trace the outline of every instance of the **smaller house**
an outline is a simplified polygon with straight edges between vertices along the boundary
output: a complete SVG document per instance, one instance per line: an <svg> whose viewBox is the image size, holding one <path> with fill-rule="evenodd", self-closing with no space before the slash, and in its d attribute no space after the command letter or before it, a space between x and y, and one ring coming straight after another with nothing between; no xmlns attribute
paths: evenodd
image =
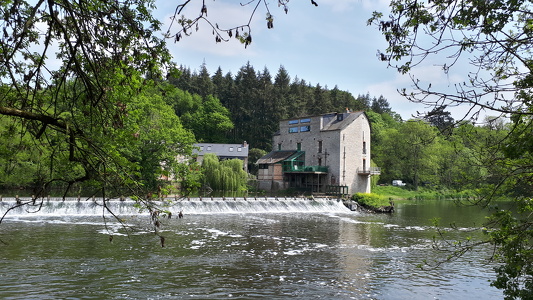
<svg viewBox="0 0 533 300"><path fill-rule="evenodd" d="M206 153L211 153L216 154L219 160L238 159L243 160L243 169L248 173L248 162L249 146L246 141L241 144L227 144L205 143L200 143L194 144L193 155L196 156L196 161L201 164Z"/></svg>
<svg viewBox="0 0 533 300"><path fill-rule="evenodd" d="M286 184L284 182L284 166L286 166L286 161L293 161L294 156L299 154L299 151L295 150L281 150L271 152L260 158L257 162L258 166L259 164L258 176L261 180L259 182L259 188L267 190L281 190L286 188ZM298 165L304 165L299 160L299 163L294 166L298 169Z"/></svg>

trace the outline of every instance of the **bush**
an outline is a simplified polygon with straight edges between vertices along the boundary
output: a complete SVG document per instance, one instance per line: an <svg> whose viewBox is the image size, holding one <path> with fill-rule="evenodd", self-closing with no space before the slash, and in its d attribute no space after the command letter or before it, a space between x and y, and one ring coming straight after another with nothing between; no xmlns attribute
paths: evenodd
<svg viewBox="0 0 533 300"><path fill-rule="evenodd" d="M357 193L352 196L352 200L353 200L357 202L361 205L365 207L380 208L378 207L389 206L390 204L390 198L382 195L379 195L371 193Z"/></svg>

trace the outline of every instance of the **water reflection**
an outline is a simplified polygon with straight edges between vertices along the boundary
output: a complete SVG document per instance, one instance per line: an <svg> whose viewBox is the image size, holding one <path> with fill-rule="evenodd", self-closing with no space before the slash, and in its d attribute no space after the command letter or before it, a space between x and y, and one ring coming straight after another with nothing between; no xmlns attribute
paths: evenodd
<svg viewBox="0 0 533 300"><path fill-rule="evenodd" d="M100 216L18 216L4 221L1 237L7 244L1 246L3 257L0 261L0 297L4 299L70 298L75 299L189 299L283 299L287 298L310 299L450 299L472 298L500 299L503 295L488 285L491 267L482 265L484 257L481 252L434 270L422 271L415 266L424 259L436 255L431 249L433 232L430 219L436 216L455 216L446 220L455 222L466 227L474 220L483 220L483 214L461 210L439 203L424 202L424 209L417 205L398 205L396 215L372 215L336 211L317 212L255 213L222 213L186 214L185 218L165 220L162 232L167 241L165 249L161 247L156 237L150 231L147 216L123 216L134 232L109 219L105 223ZM110 233L115 236L111 244L107 238Z"/></svg>

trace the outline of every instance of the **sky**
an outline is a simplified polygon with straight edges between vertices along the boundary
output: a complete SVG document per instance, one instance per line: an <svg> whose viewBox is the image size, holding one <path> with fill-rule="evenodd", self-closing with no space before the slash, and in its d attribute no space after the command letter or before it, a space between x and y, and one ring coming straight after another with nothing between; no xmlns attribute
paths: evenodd
<svg viewBox="0 0 533 300"><path fill-rule="evenodd" d="M267 29L265 17L266 13L264 6L259 6L252 22L252 43L246 48L234 38L228 42L216 43L210 27L207 23L200 23L198 31L176 43L168 40L168 46L177 64L189 67L192 71L199 70L203 63L212 75L220 67L224 74L231 72L234 76L241 67L249 62L256 71L261 71L266 67L273 78L282 65L293 80L296 76L314 86L318 84L331 89L336 86L341 90L348 91L355 96L368 93L372 97L384 96L388 101L392 110L401 115L405 121L420 113L431 109L419 104L412 103L398 94L397 90L411 87L411 77L399 73L377 58L378 49L384 51L387 45L384 38L375 26L367 26L367 21L371 16L373 11L387 12L389 1L385 0L316 0L318 7L313 6L309 0L294 0L289 2L289 10L287 14L278 6L276 0L267 0L270 4L269 9L274 18L274 29ZM246 0L207 0L208 17L222 28L228 28L248 23L253 6L241 6ZM432 82L451 86L453 82L464 80L460 74L443 75L440 67L429 61L412 72L417 76ZM164 22L163 29L168 29L177 1L158 0L155 16ZM192 10L186 11L186 15L192 17L199 15L201 1L197 0L189 4ZM176 27L170 29L170 33L178 31Z"/></svg>

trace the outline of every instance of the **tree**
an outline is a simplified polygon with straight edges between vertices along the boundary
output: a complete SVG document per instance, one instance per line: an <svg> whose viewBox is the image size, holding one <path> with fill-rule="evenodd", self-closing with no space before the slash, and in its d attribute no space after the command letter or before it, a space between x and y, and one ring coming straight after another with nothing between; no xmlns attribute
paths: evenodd
<svg viewBox="0 0 533 300"><path fill-rule="evenodd" d="M233 127L229 112L220 102L218 98L208 95L204 97L181 90L168 83L162 83L158 85L164 92L166 102L174 108L175 113L180 119L184 127L191 130L194 134L197 140L204 142L222 143L226 142L225 134L230 131Z"/></svg>
<svg viewBox="0 0 533 300"><path fill-rule="evenodd" d="M251 144L253 144L255 138L252 129L251 121L256 114L258 113L256 100L259 99L259 81L254 68L248 61L246 65L240 68L235 77L235 88L231 104L229 108L234 120L235 127L233 131L233 135L230 140L234 142L242 142L242 140L246 140Z"/></svg>
<svg viewBox="0 0 533 300"><path fill-rule="evenodd" d="M65 1L11 1L0 4L3 21L3 32L0 36L0 67L3 95L0 99L0 114L9 120L20 120L19 132L29 132L36 148L50 153L54 168L68 165L80 170L69 175L59 172L43 184L43 188L53 181L65 181L69 187L78 182L93 180L104 182L110 179L109 172L113 171L118 178L126 175L119 166L124 161L112 156L107 138L119 136L128 115L128 102L148 81L142 77L157 78L165 65L169 63L170 56L163 41L155 36L154 32L159 30L161 23L152 17L153 1L145 0L134 0L126 2L92 0L79 2ZM128 187L139 192L140 185L132 184Z"/></svg>
<svg viewBox="0 0 533 300"><path fill-rule="evenodd" d="M253 148L249 150L248 163L248 170L250 174L257 175L259 167L256 163L260 158L267 154L267 151L260 149L257 148Z"/></svg>
<svg viewBox="0 0 533 300"><path fill-rule="evenodd" d="M263 149L269 149L271 146L272 133L277 129L279 118L277 117L277 113L275 109L279 107L276 103L274 92L274 87L270 73L266 67L265 67L262 72L259 72L257 76L258 84L257 97L253 102L255 103L251 123L252 127L248 137L245 137L244 140L248 141L256 147Z"/></svg>
<svg viewBox="0 0 533 300"><path fill-rule="evenodd" d="M243 161L238 159L234 159L219 161L219 159L214 153L207 153L204 157L202 163L202 168L204 176L204 184L212 189L218 191L242 191L246 190L247 178L247 174L243 169Z"/></svg>
<svg viewBox="0 0 533 300"><path fill-rule="evenodd" d="M379 58L402 73L407 73L425 61L433 58L439 60L442 73L449 74L466 60L472 67L468 79L454 84L454 89L440 91L429 83L413 77L414 90L411 94L404 89L402 94L412 101L433 105L449 105L465 104L472 106L471 113L474 117L483 109L506 114L532 114L530 107L531 100L529 89L533 86L531 55L532 23L529 17L532 11L531 1L499 0L490 2L471 0L465 1L445 0L427 1L395 0L390 3L391 13L388 18L384 18L382 13L375 12L369 22L378 26L389 45L386 51L379 53Z"/></svg>
<svg viewBox="0 0 533 300"><path fill-rule="evenodd" d="M327 88L322 88L318 83L313 89L313 96L307 103L307 110L310 115L317 115L329 112L333 110L331 103L330 95Z"/></svg>
<svg viewBox="0 0 533 300"><path fill-rule="evenodd" d="M197 94L203 97L205 97L208 95L213 95L214 93L214 85L205 64L206 63L202 64L202 65L198 74L193 76L193 86L191 91L193 94Z"/></svg>
<svg viewBox="0 0 533 300"><path fill-rule="evenodd" d="M376 152L374 159L377 165L384 167L384 173L379 177L390 183L393 179L402 179L413 186L415 190L423 183L437 184L435 176L438 164L437 135L436 129L423 121L419 120L410 120L402 123L396 128L388 128L380 131L380 144Z"/></svg>
<svg viewBox="0 0 533 300"><path fill-rule="evenodd" d="M185 129L171 107L165 103L161 95L150 90L134 98L129 104L127 123L124 131L121 131L121 139L112 142L120 142L119 146L127 159L140 167L138 172L132 173L137 175L140 182L145 187L147 192L158 191L166 185L167 178L174 178L180 167L176 157L191 154L194 141L193 133Z"/></svg>
<svg viewBox="0 0 533 300"><path fill-rule="evenodd" d="M393 110L391 110L389 102L382 96L378 97L380 98L374 98L372 101L370 109L378 114L389 113Z"/></svg>
<svg viewBox="0 0 533 300"><path fill-rule="evenodd" d="M279 120L288 118L289 103L290 91L290 77L286 69L281 65L274 79L273 110L276 117L276 124Z"/></svg>
<svg viewBox="0 0 533 300"><path fill-rule="evenodd" d="M38 147L34 146L31 133L20 128L24 125L19 120L2 116L0 116L0 135L7 138L0 139L0 188L9 189L30 187L33 194L48 181L50 180L50 172L47 172L50 164L50 155L49 151L39 151Z"/></svg>
<svg viewBox="0 0 533 300"><path fill-rule="evenodd" d="M487 242L494 244L496 248L495 258L502 264L496 268L497 275L492 284L504 291L506 299L531 298L533 289L533 255L531 244L533 237L533 223L528 216L533 210L530 202L532 191L533 158L529 155L530 147L519 150L513 146L524 142L524 135L530 137L533 111L532 93L533 83L533 58L531 50L533 36L532 1L518 0L476 1L436 0L430 1L396 0L390 3L391 12L387 19L380 13L375 12L368 23L377 25L388 43L387 51L379 53L379 58L402 73L407 73L430 59L438 59L443 74L452 74L459 67L470 66L468 78L461 82L455 82L452 89L443 88L413 77L414 92L402 88L402 94L412 101L426 104L433 107L467 105L468 109L463 118L477 119L484 110L500 115L507 115L513 122L511 133L497 142L497 147L509 149L502 155L495 155L487 167L498 168L501 173L494 185L495 189L508 191L517 189L521 192L516 199L516 215L509 212L497 212L487 226ZM498 192L491 190L487 196L489 200Z"/></svg>

